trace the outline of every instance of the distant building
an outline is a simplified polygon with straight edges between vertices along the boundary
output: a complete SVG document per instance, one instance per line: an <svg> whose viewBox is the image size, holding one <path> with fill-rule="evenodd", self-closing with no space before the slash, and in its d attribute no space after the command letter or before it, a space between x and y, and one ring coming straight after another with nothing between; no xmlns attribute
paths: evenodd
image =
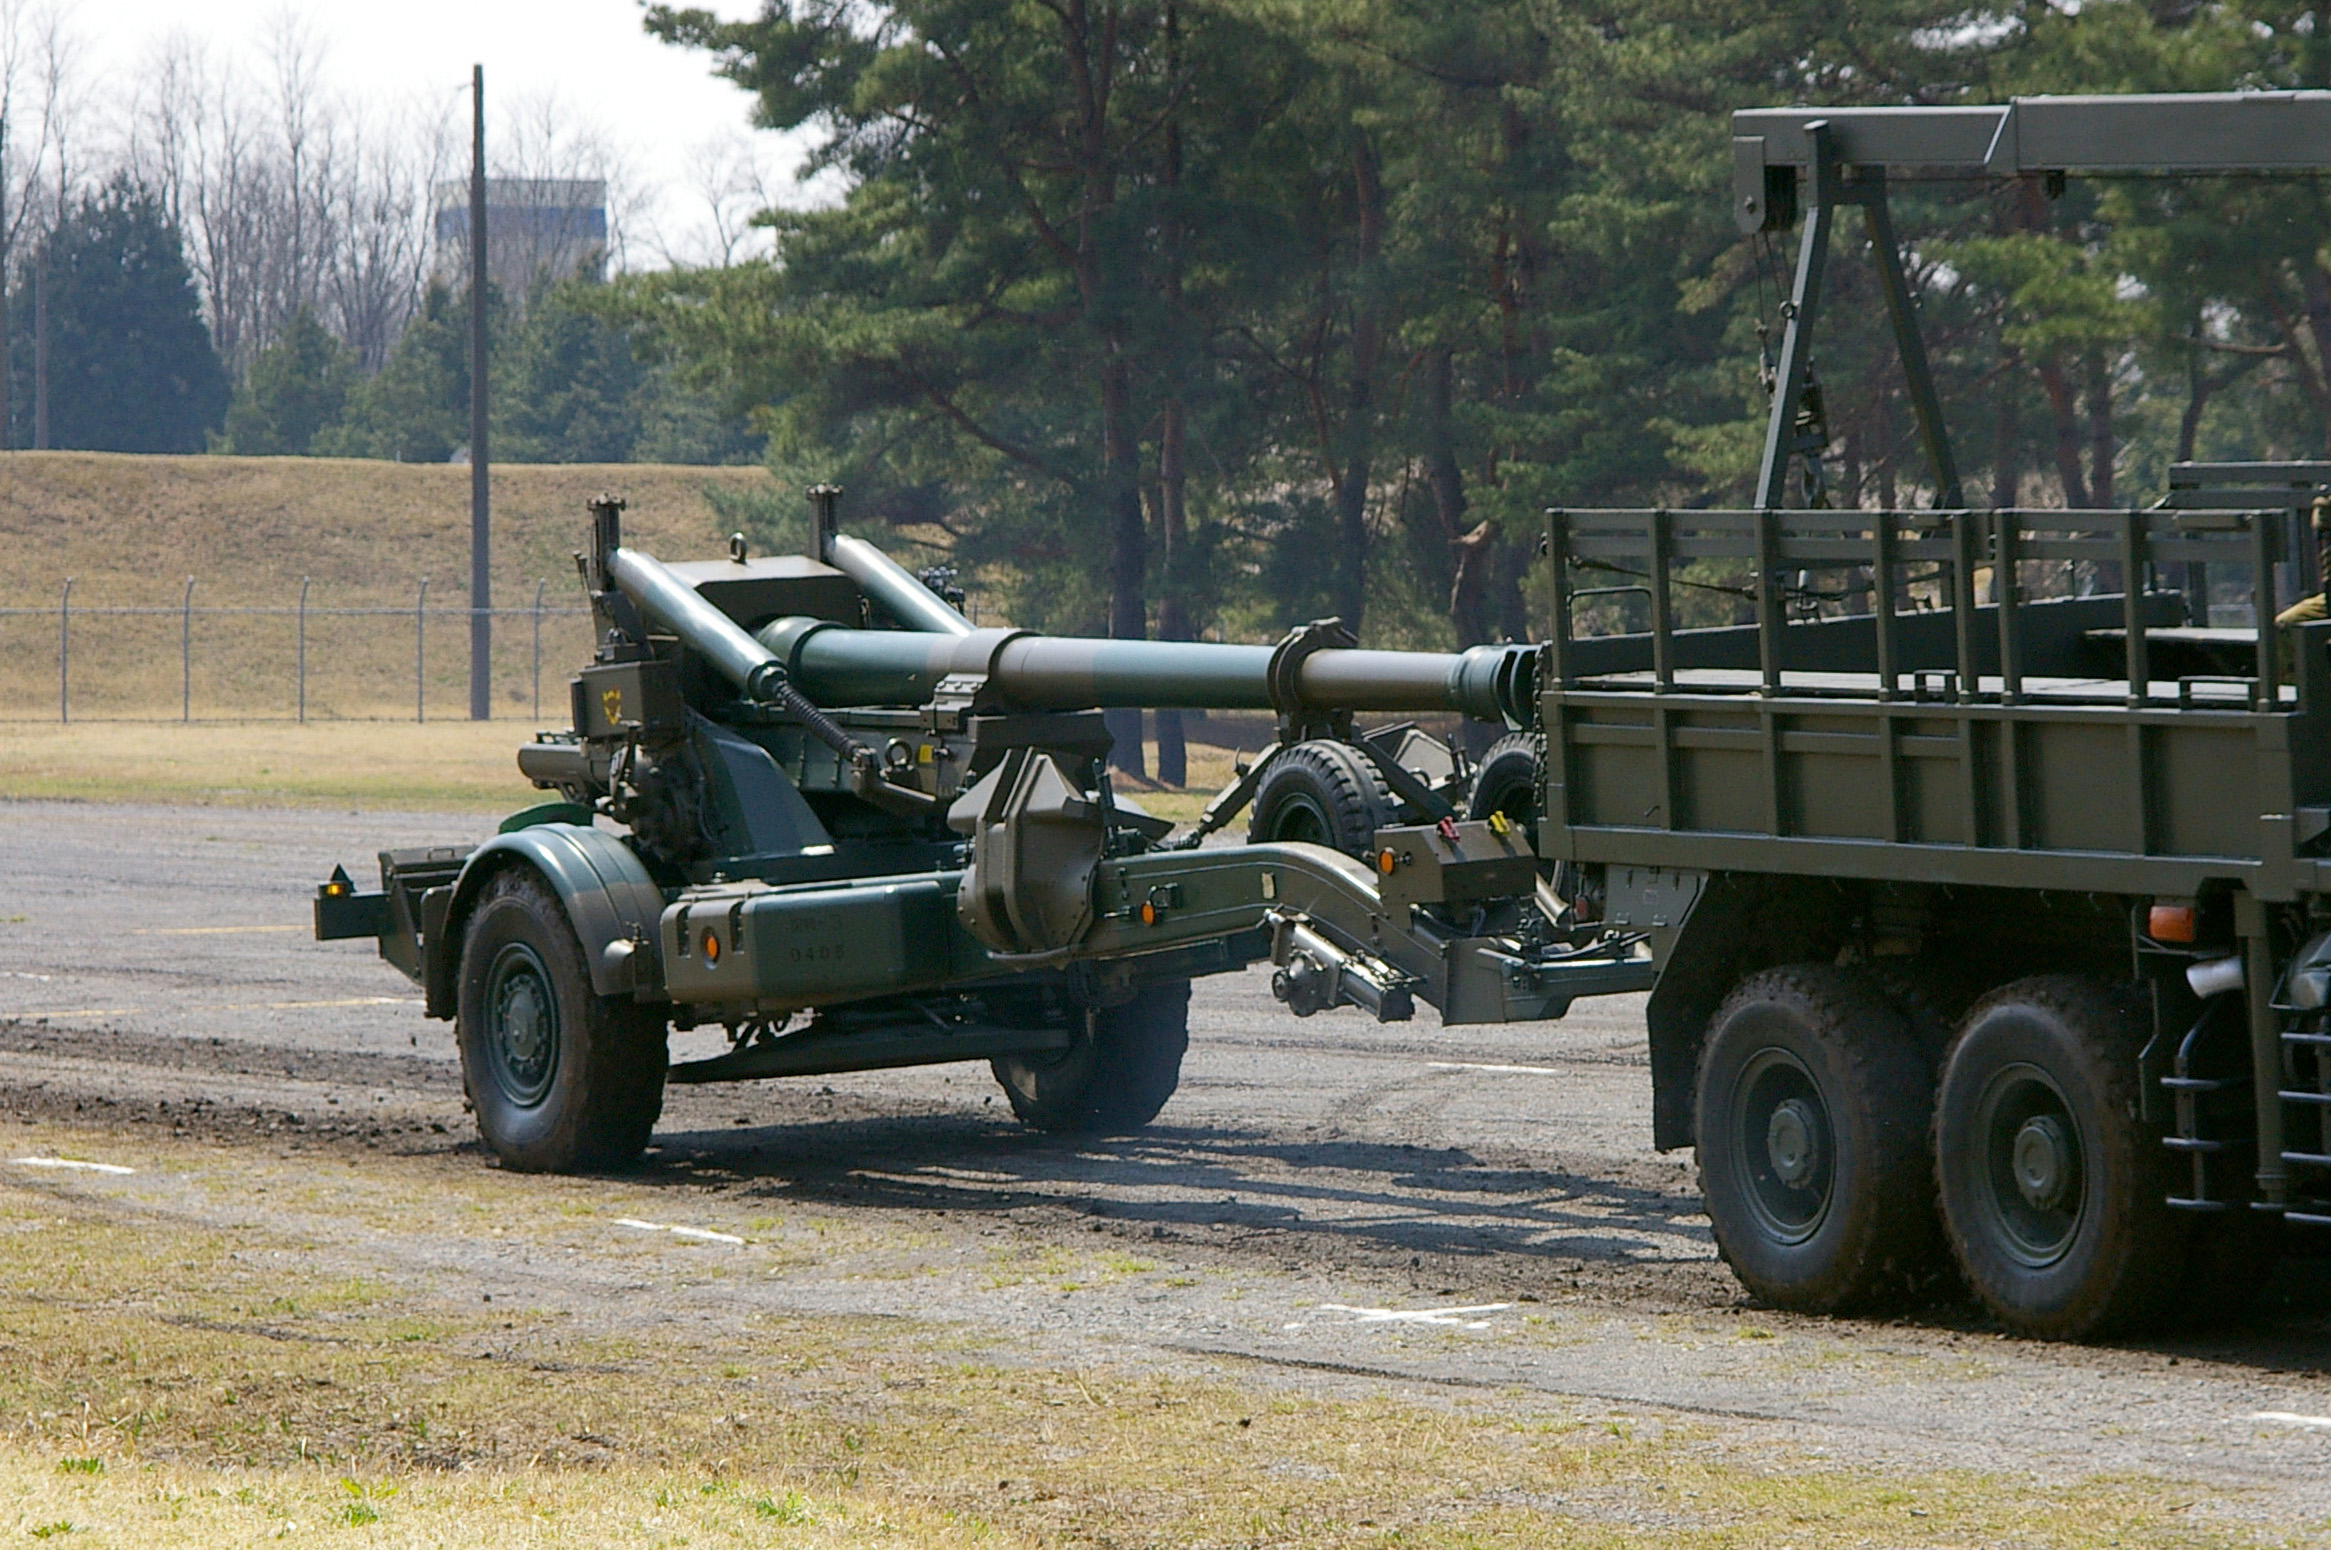
<svg viewBox="0 0 2331 1550"><path fill-rule="evenodd" d="M511 302L522 304L539 273L556 281L597 265L607 247L606 186L603 180L488 178L486 184L489 280ZM467 284L470 261L469 182L448 180L433 185L435 250L432 274L458 291Z"/></svg>

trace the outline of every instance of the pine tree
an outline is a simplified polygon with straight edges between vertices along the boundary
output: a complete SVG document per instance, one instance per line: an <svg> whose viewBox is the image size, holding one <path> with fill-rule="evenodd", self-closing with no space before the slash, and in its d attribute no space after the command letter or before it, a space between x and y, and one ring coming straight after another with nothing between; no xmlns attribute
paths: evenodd
<svg viewBox="0 0 2331 1550"><path fill-rule="evenodd" d="M348 396L352 357L346 347L304 306L281 335L259 354L244 385L230 405L216 451L245 455L308 454L319 432L338 422Z"/></svg>
<svg viewBox="0 0 2331 1550"><path fill-rule="evenodd" d="M49 443L52 447L141 452L199 452L228 405L229 383L200 315L198 298L179 235L152 192L123 174L76 203L30 262L45 269L47 328ZM12 445L30 446L34 427L36 282L22 275L12 309Z"/></svg>

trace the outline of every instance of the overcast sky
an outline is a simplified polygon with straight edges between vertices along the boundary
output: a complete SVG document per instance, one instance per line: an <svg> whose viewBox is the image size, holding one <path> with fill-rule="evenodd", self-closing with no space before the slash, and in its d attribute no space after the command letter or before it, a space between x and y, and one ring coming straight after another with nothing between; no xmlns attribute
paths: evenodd
<svg viewBox="0 0 2331 1550"><path fill-rule="evenodd" d="M219 63L241 62L256 76L266 68L268 38L286 16L297 20L323 48L325 77L339 93L363 108L389 109L431 100L466 117L466 91L472 64L485 66L490 142L495 108L556 98L564 117L587 122L616 149L639 212L632 263L654 262L654 253L638 251L640 235L685 248L709 237L703 197L692 191L706 147L727 141L730 156L750 150L772 190L783 197L796 156L777 136L749 129L747 94L708 73L708 55L661 44L643 32L637 0L58 0L68 30L81 39L89 82L103 97L125 97L140 67L174 32L192 35ZM756 13L756 0L691 0L726 17Z"/></svg>

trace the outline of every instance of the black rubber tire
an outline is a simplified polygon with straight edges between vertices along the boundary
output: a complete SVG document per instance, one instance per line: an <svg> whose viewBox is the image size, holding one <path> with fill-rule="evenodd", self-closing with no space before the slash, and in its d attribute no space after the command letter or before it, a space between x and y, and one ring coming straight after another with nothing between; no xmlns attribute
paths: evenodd
<svg viewBox="0 0 2331 1550"><path fill-rule="evenodd" d="M666 1023L653 1009L593 991L581 946L561 904L543 880L528 867L511 867L490 878L466 922L460 967L457 1033L464 1083L483 1142L503 1167L525 1172L574 1172L616 1169L635 1161L650 1139L661 1107L667 1062Z"/></svg>
<svg viewBox="0 0 2331 1550"><path fill-rule="evenodd" d="M1256 791L1251 808L1248 838L1251 843L1298 842L1318 844L1355 856L1366 856L1376 831L1390 823L1397 807L1381 775L1366 756L1340 743L1316 740L1295 744L1271 762Z"/></svg>
<svg viewBox="0 0 2331 1550"><path fill-rule="evenodd" d="M1485 820L1500 813L1520 826L1534 844L1542 800L1543 770L1543 741L1533 733L1509 733L1492 743L1479 761L1466 807L1466 817L1471 820Z"/></svg>
<svg viewBox="0 0 2331 1550"><path fill-rule="evenodd" d="M1702 1053L1696 1097L1697 1154L1704 1201L1720 1252L1749 1291L1774 1306L1822 1315L1888 1302L1929 1281L1939 1252L1927 1145L1933 1093L1930 1068L1909 1025L1870 978L1853 970L1803 964L1760 972L1740 981L1711 1020Z"/></svg>
<svg viewBox="0 0 2331 1550"><path fill-rule="evenodd" d="M2144 1030L2133 1010L2098 981L2078 976L2038 976L2003 986L1975 1004L1962 1022L1944 1066L1935 1117L1938 1185L1949 1242L1970 1290L2010 1329L2031 1337L2075 1340L2141 1330L2161 1323L2186 1272L2191 1222L2167 1206L2171 1160L2156 1129L2139 1121L2138 1060Z"/></svg>
<svg viewBox="0 0 2331 1550"><path fill-rule="evenodd" d="M1976 997L1948 967L1926 958L1880 958L1866 963L1865 970L1908 1023L1937 1080L1960 1019Z"/></svg>
<svg viewBox="0 0 2331 1550"><path fill-rule="evenodd" d="M1143 985L1129 1002L1109 1007L1083 1009L1082 1026L1070 1048L1051 1057L1015 1056L991 1060L991 1068L1018 1119L1030 1127L1058 1133L1108 1135L1135 1131L1153 1120L1176 1090L1188 1041L1188 980Z"/></svg>

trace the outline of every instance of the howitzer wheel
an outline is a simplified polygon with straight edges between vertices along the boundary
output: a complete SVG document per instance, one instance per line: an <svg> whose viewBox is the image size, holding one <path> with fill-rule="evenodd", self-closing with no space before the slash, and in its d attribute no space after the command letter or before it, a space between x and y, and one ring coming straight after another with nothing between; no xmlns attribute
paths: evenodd
<svg viewBox="0 0 2331 1550"><path fill-rule="evenodd" d="M1484 820L1500 814L1518 825L1534 844L1542 801L1543 773L1543 740L1535 733L1508 733L1491 744L1478 763L1466 810L1467 819Z"/></svg>
<svg viewBox="0 0 2331 1550"><path fill-rule="evenodd" d="M1063 1133L1116 1134L1138 1129L1154 1119L1177 1087L1188 1040L1189 981L1149 984L1120 1006L1081 1009L1081 1026L1069 1048L1054 1055L1009 1056L990 1061L1017 1118L1034 1128Z"/></svg>
<svg viewBox="0 0 2331 1550"><path fill-rule="evenodd" d="M525 1172L565 1172L615 1168L633 1161L647 1144L660 1111L667 1057L664 1021L647 1008L594 993L580 944L560 902L532 869L512 866L489 881L466 923L460 968L457 1032L465 1087L484 1143L503 1166Z"/></svg>
<svg viewBox="0 0 2331 1550"><path fill-rule="evenodd" d="M1935 1120L1937 1175L1949 1239L1969 1286L2000 1320L2019 1333L2043 1338L2080 1339L2155 1325L2165 1316L2188 1263L2190 1223L2168 1207L2172 1160L2155 1129L2138 1120L2140 1019L2100 982L2076 976L2041 976L2014 982L1981 999L1963 1020L1944 1067Z"/></svg>
<svg viewBox="0 0 2331 1550"><path fill-rule="evenodd" d="M1829 1314L1881 1301L1923 1281L1938 1252L1927 1146L1933 1092L1931 1070L1911 1027L1876 984L1858 971L1803 964L1754 974L1739 983L1711 1021L1700 1065L1697 1096L1697 1148L1704 1201L1719 1249L1746 1288L1777 1307Z"/></svg>
<svg viewBox="0 0 2331 1550"><path fill-rule="evenodd" d="M1397 807L1382 777L1366 756L1342 744L1322 739L1298 743L1277 756L1265 772L1253 798L1248 837L1251 843L1310 843L1361 857L1368 852L1376 831L1389 822Z"/></svg>

